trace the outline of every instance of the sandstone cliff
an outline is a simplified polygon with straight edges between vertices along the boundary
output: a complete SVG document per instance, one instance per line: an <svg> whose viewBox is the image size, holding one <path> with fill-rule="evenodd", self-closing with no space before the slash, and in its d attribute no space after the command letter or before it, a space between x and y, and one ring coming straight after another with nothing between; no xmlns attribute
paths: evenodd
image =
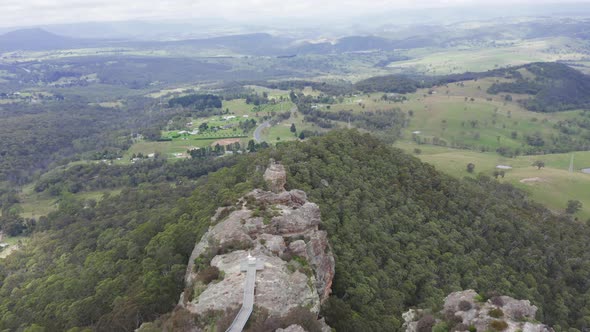
<svg viewBox="0 0 590 332"><path fill-rule="evenodd" d="M321 304L330 295L335 263L327 238L327 232L317 229L321 222L320 208L307 200L306 193L300 190L285 191L286 173L282 165L272 162L264 174L269 191L257 189L244 196L233 206L219 208L212 219L210 229L195 246L190 259L185 277L186 288L180 298L179 306L195 316L210 316L212 312L234 312L241 306L245 273L240 271L240 264L249 254L264 262L264 269L258 271L256 276L255 307L266 312L269 317L285 317L298 308L305 308L317 318ZM299 330L300 326L291 326L289 330Z"/></svg>
<svg viewBox="0 0 590 332"><path fill-rule="evenodd" d="M484 302L474 290L467 290L452 293L445 298L444 307L438 319L433 315L421 310L411 310L402 315L405 321L404 328L408 332L430 331L437 326L441 329L456 331L497 331L514 332L518 331L527 332L553 332L553 328L535 321L535 316L538 308L526 300L519 300L506 296L496 296Z"/></svg>

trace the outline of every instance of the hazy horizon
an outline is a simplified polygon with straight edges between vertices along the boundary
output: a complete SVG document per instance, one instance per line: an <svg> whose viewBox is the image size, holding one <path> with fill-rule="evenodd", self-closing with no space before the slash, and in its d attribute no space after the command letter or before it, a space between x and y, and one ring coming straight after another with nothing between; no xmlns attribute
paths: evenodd
<svg viewBox="0 0 590 332"><path fill-rule="evenodd" d="M300 24L311 25L332 22L355 24L372 23L363 21L362 17L383 16L403 22L404 16L397 17L396 12L418 14L422 8L430 11L426 20L439 14L448 16L457 10L457 16L472 19L480 16L501 15L539 15L550 15L554 12L570 10L573 14L577 14L577 7L581 12L590 11L590 0L583 0L563 2L551 0L534 1L530 0L501 0L497 1L483 0L431 0L421 1L397 0L391 1L381 0L359 1L348 0L340 1L330 0L318 2L312 0L290 1L262 0L226 1L192 0L170 0L166 1L146 0L130 0L126 1L106 0L62 0L58 5L49 0L4 0L0 5L1 27L25 27L94 22L152 21L194 23L205 23L210 22L240 24L277 24L285 26ZM494 10L476 10L483 7Z"/></svg>

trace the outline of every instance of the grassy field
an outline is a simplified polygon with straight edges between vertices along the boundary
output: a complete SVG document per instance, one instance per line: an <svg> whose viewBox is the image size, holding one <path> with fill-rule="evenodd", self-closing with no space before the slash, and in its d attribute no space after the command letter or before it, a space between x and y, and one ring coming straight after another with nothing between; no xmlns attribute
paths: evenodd
<svg viewBox="0 0 590 332"><path fill-rule="evenodd" d="M19 246L25 244L28 238L24 236L18 236L14 237L6 237L0 242L8 244L9 246L1 250L0 251L0 259L7 257L7 256L15 250L17 250Z"/></svg>
<svg viewBox="0 0 590 332"><path fill-rule="evenodd" d="M128 163L134 153L136 155L140 153L144 155L148 155L153 153L157 153L165 156L169 159L182 158L187 158L186 152L191 149L207 146L222 138L214 138L210 139L203 139L199 140L195 139L188 139L184 140L180 139L169 141L158 142L152 141L141 141L133 144L123 157L121 161L125 163Z"/></svg>
<svg viewBox="0 0 590 332"><path fill-rule="evenodd" d="M18 205L17 209L19 209L20 215L25 218L37 218L44 216L57 209L59 204L59 198L50 196L48 193L38 193L33 190L33 185L29 185L24 188L20 196L21 203ZM0 259L7 257L11 253L19 249L19 247L25 244L28 239L26 236L17 236L15 237L5 237L1 242L9 244L9 246L1 250L0 251ZM102 199L105 193L116 195L120 193L122 189L116 189L112 190L108 190L84 192L78 193L74 195L77 199L84 200L92 199L98 202Z"/></svg>
<svg viewBox="0 0 590 332"><path fill-rule="evenodd" d="M452 84L447 87L439 87L432 90L434 94L428 94L423 90L411 96L409 101L399 106L403 110L414 115L410 117L409 125L404 133L404 139L412 139L412 133L420 132L417 136L431 140L435 137L443 139L449 143L466 145L474 149L480 149L484 147L491 151L495 151L499 147L519 148L523 149L527 147L526 136L538 134L547 142L551 142L551 137L559 135L559 130L553 127L557 122L578 117L581 112L575 111L552 113L535 113L522 108L516 101L526 96L514 95L514 102L506 102L502 96L496 95L490 95L485 92L493 82L493 78L475 81L470 81L460 85Z"/></svg>
<svg viewBox="0 0 590 332"><path fill-rule="evenodd" d="M58 208L59 200L57 197L53 197L46 193L38 193L34 191L31 184L23 189L23 191L20 197L21 202L19 206L21 216L28 218L37 218L48 214ZM115 190L107 190L84 192L75 194L76 198L84 200L91 199L98 201L100 201L106 192L115 195L121 192L120 188Z"/></svg>
<svg viewBox="0 0 590 332"><path fill-rule="evenodd" d="M504 67L542 61L551 62L561 60L581 60L587 56L587 50L585 46L575 47L581 42L565 38L547 38L522 41L516 41L497 46L478 47L460 46L447 49L420 49L412 50L406 54L413 58L412 60L402 61L390 64L391 69L400 71L409 70L428 75L440 75L470 71L481 72L500 67Z"/></svg>
<svg viewBox="0 0 590 332"><path fill-rule="evenodd" d="M230 113L237 115L243 115L247 114L250 115L253 108L253 105L249 104L246 103L245 99L235 99L233 100L228 100L230 101L224 100L222 102L222 109L227 110L225 109L229 109Z"/></svg>
<svg viewBox="0 0 590 332"><path fill-rule="evenodd" d="M460 146L475 150L494 151L500 147L524 150L527 146L526 136L538 134L547 142L551 142L551 137L559 135L559 130L553 127L557 122L578 117L581 112L575 111L552 113L535 113L522 108L517 101L528 96L520 95L513 95L513 102L504 101L504 95L489 95L486 91L496 81L495 77L474 81L468 81L457 84L451 84L430 89L422 89L413 94L405 95L409 99L403 103L382 100L383 93L366 94L343 99L341 103L331 105L330 111L351 110L356 112L380 110L397 108L409 114L409 123L403 132L403 138L407 140L418 139L422 142L431 143L435 140L444 140L448 146Z"/></svg>
<svg viewBox="0 0 590 332"><path fill-rule="evenodd" d="M531 197L556 212L563 213L568 200L578 200L583 203L583 208L576 216L584 220L590 219L590 174L583 174L580 169L590 167L590 152L576 152L568 154L553 154L541 156L521 156L514 158L506 158L494 153L484 153L425 145L419 145L408 141L396 143L396 146L405 150L410 153L414 153L415 148L421 149L421 154L414 154L423 161L432 164L439 170L456 177L473 177L480 173L491 176L498 165L504 165L514 167L509 170L505 170L505 177L498 180L502 182L507 182L530 193ZM543 160L546 166L540 170L532 165L535 160ZM475 171L472 175L466 171L466 166L469 162L475 164ZM569 173L569 167L572 154L574 155L574 173Z"/></svg>
<svg viewBox="0 0 590 332"><path fill-rule="evenodd" d="M193 124L185 130L190 132L198 128L202 123L206 123L210 127L222 127L231 124L235 127L215 131L210 130L194 135L184 134L177 137L179 130L163 131L161 136L171 138L172 141L155 142L151 141L139 141L132 146L118 163L128 163L133 155L141 154L146 155L158 153L170 159L176 159L187 158L187 151L191 149L214 145L219 141L228 138L239 138L241 146L245 146L252 137L253 129L245 135L239 127L239 123L253 118L259 126L263 121L262 117L275 112L286 112L292 110L295 106L292 102L286 101L281 104L268 104L257 107L251 104L247 104L243 98L227 101L223 101L222 109L228 110L228 114L223 116L215 116L204 118L195 118L187 120ZM263 134L265 140L270 143L275 142L277 137L288 140L295 137L289 131L288 127L283 131L282 124L266 130ZM288 121L288 126L293 122L302 129L311 127L302 123L300 119L292 118ZM288 97L288 91L265 89L270 93L281 93ZM231 119L223 119L229 115L236 116ZM258 88L262 90L266 88Z"/></svg>
<svg viewBox="0 0 590 332"><path fill-rule="evenodd" d="M506 80L501 78L487 78L474 81L468 81L427 89L421 89L415 93L406 95L408 100L401 102L382 100L383 93L364 94L342 99L340 103L330 106L330 111L350 110L354 112L362 112L398 108L408 114L409 122L402 132L402 138L396 145L411 153L417 148L422 152L416 156L426 162L433 164L437 169L456 177L474 176L480 172L491 176L498 165L512 166L511 170L505 170L505 177L497 180L507 182L530 193L532 198L558 213L563 213L569 200L579 200L583 205L583 209L575 215L582 220L590 219L590 175L582 173L580 169L590 167L590 152L581 152L535 156L521 156L514 158L503 157L494 151L499 147L505 147L524 150L528 145L525 136L539 134L550 145L551 137L559 135L559 130L553 127L559 121L580 117L580 111L573 111L554 113L535 113L522 108L517 101L529 96L512 94L512 102L505 101L505 94L491 95L485 91L495 82ZM448 146L459 145L470 148L467 150L431 145L435 137L446 142ZM545 161L546 167L539 170L531 164L537 160ZM476 165L474 174L470 174L465 170L468 162ZM568 172L572 153L574 157L574 173ZM430 144L418 144L413 140L417 139ZM327 106L323 105L322 110L328 110ZM523 72L524 77L530 73Z"/></svg>

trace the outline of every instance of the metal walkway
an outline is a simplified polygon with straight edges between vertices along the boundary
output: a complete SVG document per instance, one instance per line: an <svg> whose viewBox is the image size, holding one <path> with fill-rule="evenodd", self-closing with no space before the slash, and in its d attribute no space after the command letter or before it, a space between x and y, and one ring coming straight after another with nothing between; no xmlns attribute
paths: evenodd
<svg viewBox="0 0 590 332"><path fill-rule="evenodd" d="M264 268L263 262L249 255L248 258L242 263L241 270L247 272L245 280L242 306L234 320L226 332L241 332L245 326L253 310L255 285L256 279L256 271Z"/></svg>

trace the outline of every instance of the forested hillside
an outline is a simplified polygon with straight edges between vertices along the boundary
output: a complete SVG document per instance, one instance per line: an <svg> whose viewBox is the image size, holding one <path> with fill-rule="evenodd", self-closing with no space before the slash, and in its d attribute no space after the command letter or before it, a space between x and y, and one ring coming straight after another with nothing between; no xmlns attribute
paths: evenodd
<svg viewBox="0 0 590 332"><path fill-rule="evenodd" d="M513 68L511 73L516 74L517 79L513 82L503 83L497 83L491 86L488 91L495 94L503 92L505 93L528 94L532 95L532 98L522 102L523 106L532 111L541 112L551 112L585 108L590 107L590 76L584 74L564 64L556 63L535 63ZM534 78L528 78L518 74L520 69L525 69L534 75Z"/></svg>
<svg viewBox="0 0 590 332"><path fill-rule="evenodd" d="M57 163L66 163L74 157L79 158L83 156L89 159L103 159L105 154L110 154L109 159L119 156L132 145L132 133L138 133L140 129L154 125L170 115L152 111L153 102L144 98L128 99L125 109L114 109L91 105L83 98L78 98L59 102L51 101L40 104L15 104L0 111L2 118L0 122L0 182L6 181L21 185L31 181L34 175L47 170Z"/></svg>
<svg viewBox="0 0 590 332"><path fill-rule="evenodd" d="M496 292L530 300L540 308L537 319L553 325L560 331L572 327L582 329L590 327L590 285L587 278L590 273L590 230L587 225L556 216L528 199L523 192L485 177L474 180L457 180L437 172L432 166L357 131L339 130L304 142L293 142L241 156L236 165L210 174L193 185L144 184L98 202L77 200L67 195L58 211L38 221L31 242L21 251L0 262L0 329L17 330L35 323L52 330L89 326L101 331L126 331L173 309L182 287L182 277L191 249L209 225L209 220L218 206L229 205L250 189L264 186L261 173L270 158L279 159L289 172L287 189L302 189L321 207L323 227L328 233L336 258L336 272L332 296L321 310L328 323L339 331L389 331L401 328L401 314L410 307L438 308L447 293L471 287L482 294Z"/></svg>
<svg viewBox="0 0 590 332"><path fill-rule="evenodd" d="M397 75L388 75L386 76L380 76L369 78L358 82L353 86L360 91L366 93L378 92L397 93L414 93L418 88L422 87L420 83L408 77Z"/></svg>

